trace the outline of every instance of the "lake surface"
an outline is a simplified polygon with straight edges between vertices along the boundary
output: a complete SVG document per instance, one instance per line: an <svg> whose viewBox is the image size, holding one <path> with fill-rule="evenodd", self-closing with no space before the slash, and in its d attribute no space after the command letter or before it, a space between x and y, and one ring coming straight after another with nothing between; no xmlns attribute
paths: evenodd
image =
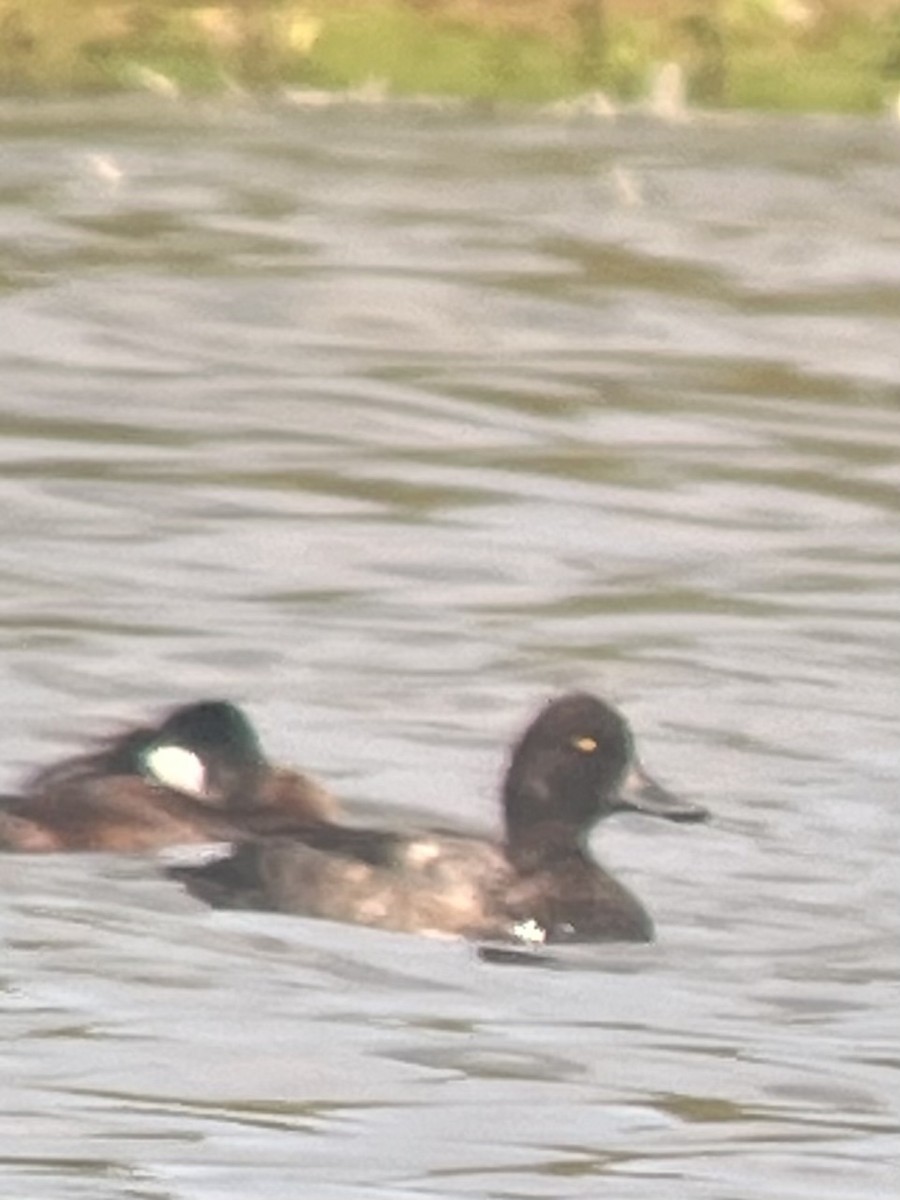
<svg viewBox="0 0 900 1200"><path fill-rule="evenodd" d="M227 696L246 704L273 758L312 769L354 806L491 829L506 746L546 696L579 686L611 696L632 719L646 765L673 789L714 811L709 827L672 827L618 817L594 839L601 857L644 898L658 925L656 946L562 948L548 967L485 963L471 946L263 914L210 913L160 877L153 861L121 857L1 858L0 1191L31 1200L421 1200L435 1198L670 1200L875 1200L894 1195L900 1163L900 697L900 127L887 121L601 118L552 112L484 114L410 106L262 104L229 101L6 102L0 109L0 678L3 789L84 739L191 697Z"/></svg>

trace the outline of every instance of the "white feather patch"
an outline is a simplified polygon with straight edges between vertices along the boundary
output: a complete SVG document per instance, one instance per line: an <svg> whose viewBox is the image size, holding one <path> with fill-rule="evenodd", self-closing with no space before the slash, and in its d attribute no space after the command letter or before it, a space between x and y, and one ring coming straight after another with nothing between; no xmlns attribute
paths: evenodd
<svg viewBox="0 0 900 1200"><path fill-rule="evenodd" d="M149 750L144 757L144 766L154 781L166 787L193 797L202 797L206 795L207 776L205 767L201 759L191 751L176 745L160 745Z"/></svg>
<svg viewBox="0 0 900 1200"><path fill-rule="evenodd" d="M201 867L224 859L230 856L234 849L234 844L229 842L209 842L163 847L155 857L166 866Z"/></svg>
<svg viewBox="0 0 900 1200"><path fill-rule="evenodd" d="M516 937L527 944L542 944L546 941L547 935L546 930L533 919L524 921L513 925L513 932Z"/></svg>

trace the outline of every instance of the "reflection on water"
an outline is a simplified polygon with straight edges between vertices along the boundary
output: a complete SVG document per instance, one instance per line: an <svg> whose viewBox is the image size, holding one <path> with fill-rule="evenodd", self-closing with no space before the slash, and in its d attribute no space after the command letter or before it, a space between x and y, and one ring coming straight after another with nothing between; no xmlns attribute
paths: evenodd
<svg viewBox="0 0 900 1200"><path fill-rule="evenodd" d="M83 1197L401 1196L684 1197L880 1197L892 1193L900 1147L897 1028L898 941L896 692L900 446L896 345L900 144L892 126L852 121L596 122L432 112L191 107L119 101L98 106L8 105L0 114L9 149L0 178L2 392L0 396L0 548L4 787L79 736L183 698L225 694L247 703L274 755L320 772L352 803L426 811L435 820L491 825L503 746L542 696L572 685L606 691L627 709L652 771L717 814L704 830L653 829L624 818L600 834L601 853L645 898L659 926L657 947L564 949L549 971L485 963L469 947L256 914L208 914L157 877L151 863L110 859L2 860L5 1044L0 1092L0 1178L36 1200Z"/></svg>

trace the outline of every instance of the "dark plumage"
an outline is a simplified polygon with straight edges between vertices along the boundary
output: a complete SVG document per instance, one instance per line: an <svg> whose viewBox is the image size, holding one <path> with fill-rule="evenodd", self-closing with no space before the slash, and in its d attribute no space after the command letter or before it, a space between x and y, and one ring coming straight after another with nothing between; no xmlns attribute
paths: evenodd
<svg viewBox="0 0 900 1200"><path fill-rule="evenodd" d="M644 774L635 757L630 729L615 709L591 695L575 692L546 705L514 747L502 793L506 835L501 843L437 830L411 835L320 821L288 836L254 838L235 848L231 857L197 867L173 867L169 874L183 881L191 892L216 906L270 909L399 930L540 941L565 939L643 941L652 939L652 922L638 900L590 857L586 841L594 823L616 811L632 809L679 821L704 820L706 810L677 800Z"/></svg>
<svg viewBox="0 0 900 1200"><path fill-rule="evenodd" d="M0 849L24 852L83 851L146 851L175 844L230 840L265 831L273 821L282 829L333 816L334 805L327 793L308 777L267 763L254 729L240 709L226 701L205 701L176 708L159 724L139 727L103 741L92 751L77 755L36 773L26 783L20 795L0 798Z"/></svg>

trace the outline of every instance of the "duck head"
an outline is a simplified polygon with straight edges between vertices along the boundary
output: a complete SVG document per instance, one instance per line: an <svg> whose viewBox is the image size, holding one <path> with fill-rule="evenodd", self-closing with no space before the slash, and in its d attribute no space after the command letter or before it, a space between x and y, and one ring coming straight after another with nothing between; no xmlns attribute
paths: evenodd
<svg viewBox="0 0 900 1200"><path fill-rule="evenodd" d="M588 693L569 693L549 703L527 729L513 751L504 786L503 797L508 845L513 857L533 859L555 851L572 850L582 845L591 827L599 820L618 811L634 811L675 821L702 821L709 817L705 809L675 797L646 773L636 757L633 738L627 722L611 705Z"/></svg>

